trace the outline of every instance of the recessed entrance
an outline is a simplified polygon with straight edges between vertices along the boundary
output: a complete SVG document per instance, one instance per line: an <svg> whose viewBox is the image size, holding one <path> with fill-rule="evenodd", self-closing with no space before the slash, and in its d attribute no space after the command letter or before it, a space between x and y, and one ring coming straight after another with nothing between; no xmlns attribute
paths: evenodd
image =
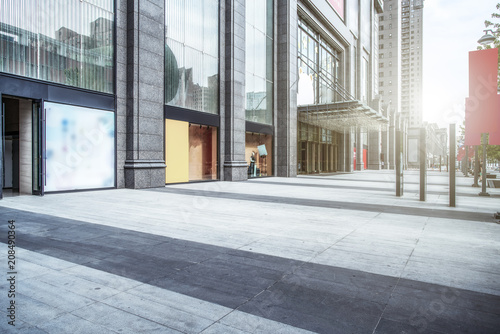
<svg viewBox="0 0 500 334"><path fill-rule="evenodd" d="M2 163L0 165L1 178L0 182L2 186L0 194L4 196L13 196L21 194L40 194L40 179L39 175L41 154L39 154L41 147L39 146L40 140L39 122L40 118L40 103L34 100L19 98L8 96L0 96L1 100L2 110L0 123L1 145L2 145L0 158Z"/></svg>

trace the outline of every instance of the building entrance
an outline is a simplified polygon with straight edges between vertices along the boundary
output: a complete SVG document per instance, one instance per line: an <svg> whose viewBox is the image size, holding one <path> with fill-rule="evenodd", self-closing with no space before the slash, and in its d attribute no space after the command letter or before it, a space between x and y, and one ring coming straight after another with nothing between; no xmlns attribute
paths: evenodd
<svg viewBox="0 0 500 334"><path fill-rule="evenodd" d="M334 131L329 130L299 122L298 129L298 156L297 154L298 170L298 174L313 174L335 172L337 171L337 156L338 134Z"/></svg>
<svg viewBox="0 0 500 334"><path fill-rule="evenodd" d="M43 194L42 175L42 158L41 123L41 101L29 99L18 98L10 96L0 95L1 110L0 125L1 146L0 149L0 197L22 194Z"/></svg>

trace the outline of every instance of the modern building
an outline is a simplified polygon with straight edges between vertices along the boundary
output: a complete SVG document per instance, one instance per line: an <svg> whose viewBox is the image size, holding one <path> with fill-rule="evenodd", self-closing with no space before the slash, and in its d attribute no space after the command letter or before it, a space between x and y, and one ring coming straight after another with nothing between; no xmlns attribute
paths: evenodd
<svg viewBox="0 0 500 334"><path fill-rule="evenodd" d="M431 168L439 168L447 165L448 149L448 134L446 128L441 128L435 123L429 123L424 121L422 126L426 129L427 139L426 137L427 160L428 160L427 165Z"/></svg>
<svg viewBox="0 0 500 334"><path fill-rule="evenodd" d="M415 128L422 127L422 115L423 111L422 104L422 94L423 88L422 84L423 74L423 14L424 0L407 0L401 2L401 9L402 13L401 20L401 59L402 63L401 76L401 94L402 98L401 105L401 112L408 121L409 128Z"/></svg>
<svg viewBox="0 0 500 334"><path fill-rule="evenodd" d="M271 176L293 177L300 173L316 173L380 167L382 131L389 121L381 110L378 92L378 17L384 6L383 0L253 0L136 0L66 1L0 0L0 97L2 107L0 189L28 194L92 189L161 187L169 183L211 180L241 181L252 177Z"/></svg>
<svg viewBox="0 0 500 334"><path fill-rule="evenodd" d="M379 86L383 109L387 111L388 117L392 116L391 124L395 124L395 128L402 132L405 139L403 148L404 154L403 165L408 167L409 149L410 138L416 139L419 135L419 128L423 126L422 115L422 88L423 54L422 50L423 44L423 14L424 0L385 0L384 5L384 14L380 16L379 39L380 46L379 79ZM382 149L389 154L386 164L387 168L394 168L394 148L391 140L385 140ZM387 136L393 137L389 129Z"/></svg>

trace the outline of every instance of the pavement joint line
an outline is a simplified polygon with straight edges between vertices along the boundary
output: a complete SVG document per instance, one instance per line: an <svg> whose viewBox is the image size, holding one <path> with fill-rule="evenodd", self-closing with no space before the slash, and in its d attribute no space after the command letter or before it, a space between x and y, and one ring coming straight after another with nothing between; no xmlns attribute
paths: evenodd
<svg viewBox="0 0 500 334"><path fill-rule="evenodd" d="M405 265L401 271L401 273L396 282L394 286L391 290L391 292L384 307L384 309L381 313L376 325L374 327L372 334L375 334L378 327L392 298L395 290L398 286L401 280L405 270L420 240L427 225L429 218L427 218L424 225L421 230L419 236L416 241L412 250L406 261Z"/></svg>
<svg viewBox="0 0 500 334"><path fill-rule="evenodd" d="M290 277L303 267L308 264L315 264L311 261L320 255L325 252L336 244L350 235L356 231L362 226L366 225L372 220L369 220L363 224L345 235L343 237L336 241L328 247L322 250L317 252L308 259L304 261L300 261L298 265L293 267L289 270L283 273L283 275L277 280L261 291L238 306L232 311L227 314L217 321L220 321L235 311L236 311L256 298L267 291L273 288L278 283L283 281L286 277ZM371 219L375 219L380 213L373 218Z"/></svg>
<svg viewBox="0 0 500 334"><path fill-rule="evenodd" d="M394 192L394 189L390 188L377 188L364 186L340 185L329 185L312 183L308 184L301 183L297 183L270 181L261 181L258 183L265 184L270 184L287 186L306 187L317 188L330 189L340 189L359 190L363 190L379 192ZM438 195L449 195L449 192L431 190L427 190L425 194ZM456 192L456 196L467 197L480 197L476 194L462 192ZM405 189L405 193L419 194L419 190L409 190ZM432 184L427 184L427 186L449 186L446 184L439 184L436 183ZM500 194L490 194L490 198L500 198ZM418 185L418 183L409 183L414 184Z"/></svg>
<svg viewBox="0 0 500 334"><path fill-rule="evenodd" d="M115 309L118 311L130 314L131 315L159 325L161 327L165 327L171 329L175 331L186 333L179 329L173 328L164 324L162 324L150 318L147 318L139 314L136 314L129 311L128 310L117 307L111 304L108 304L104 302L105 300L113 297L117 295L115 295L104 299L104 300L95 303L101 303L107 305L107 306ZM144 283L139 286L144 285L149 285L146 283ZM118 294L125 293L127 292L123 291ZM130 288L129 290L133 289L134 288Z"/></svg>
<svg viewBox="0 0 500 334"><path fill-rule="evenodd" d="M308 263L312 263L314 262L310 262L315 258L324 253L340 242L348 237L355 232L361 227L368 225L371 221L375 219L383 213L378 213L377 215L368 220L363 224L357 227L345 235L341 238L337 240L328 247L322 251L318 253L314 256L309 259L308 262Z"/></svg>
<svg viewBox="0 0 500 334"><path fill-rule="evenodd" d="M491 213L477 212L472 212L477 217L466 216L466 214L471 214L471 212L459 210L437 203L431 204L432 207L406 206L365 203L360 203L324 200L266 195L252 195L228 192L200 191L195 189L177 188L169 188L159 188L143 190L141 191L162 192L171 193L188 196L210 197L221 199L229 199L239 201L243 200L257 202L276 203L274 204L314 207L322 207L332 209L373 212L382 212L390 214L407 215L425 217L432 216L436 218L467 220L465 221L493 222L493 218ZM428 206L430 202L426 202Z"/></svg>
<svg viewBox="0 0 500 334"><path fill-rule="evenodd" d="M223 319L227 316L231 314L237 310L233 310L224 316L220 319L214 322L198 333L201 334L202 334L209 329L215 325L218 324L232 328L241 332L252 334L252 333L239 328L236 328L227 324L224 324L219 321Z"/></svg>

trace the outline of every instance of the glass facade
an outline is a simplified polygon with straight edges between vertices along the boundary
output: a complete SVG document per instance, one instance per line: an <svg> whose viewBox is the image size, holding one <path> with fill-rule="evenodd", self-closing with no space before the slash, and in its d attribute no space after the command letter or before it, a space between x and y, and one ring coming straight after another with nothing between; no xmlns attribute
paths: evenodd
<svg viewBox="0 0 500 334"><path fill-rule="evenodd" d="M273 0L255 0L246 2L246 78L245 91L246 120L254 122L272 125L273 121L273 11Z"/></svg>
<svg viewBox="0 0 500 334"><path fill-rule="evenodd" d="M298 106L303 105L335 102L338 98L335 93L336 89L339 84L339 61L336 50L329 44L316 32L301 20L299 20L298 43L298 54L299 58L298 62L299 70L298 95Z"/></svg>
<svg viewBox="0 0 500 334"><path fill-rule="evenodd" d="M218 114L219 73L219 0L165 0L165 20L166 24L165 35L165 104L214 114Z"/></svg>
<svg viewBox="0 0 500 334"><path fill-rule="evenodd" d="M267 176L273 175L272 167L273 163L272 140L272 136L270 135L246 132L246 137L245 156L248 166L248 178Z"/></svg>
<svg viewBox="0 0 500 334"><path fill-rule="evenodd" d="M113 93L113 60L114 0L71 1L65 0L0 0L0 71L3 72L106 93Z"/></svg>

